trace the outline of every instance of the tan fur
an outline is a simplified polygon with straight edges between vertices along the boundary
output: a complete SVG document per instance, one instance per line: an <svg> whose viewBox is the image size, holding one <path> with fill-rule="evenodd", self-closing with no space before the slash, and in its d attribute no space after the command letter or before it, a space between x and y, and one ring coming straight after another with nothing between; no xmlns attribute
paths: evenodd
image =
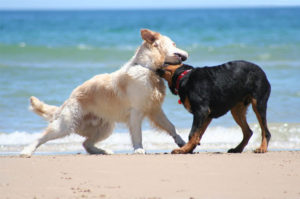
<svg viewBox="0 0 300 199"><path fill-rule="evenodd" d="M251 102L252 103L252 107L255 113L261 127L262 133L262 137L261 146L253 151L256 153L263 153L267 152L268 142L266 138L266 135L265 128L263 128L263 124L260 114L258 112L256 106L257 108L257 103L256 99L252 99Z"/></svg>
<svg viewBox="0 0 300 199"><path fill-rule="evenodd" d="M184 107L191 113L192 113L191 108L190 102L187 96L184 101Z"/></svg>
<svg viewBox="0 0 300 199"><path fill-rule="evenodd" d="M57 111L57 107L55 106L48 105L41 101L35 97L32 96L30 99L31 106L29 108L34 112L40 116L47 120L51 120L51 117L52 119L54 113Z"/></svg>
<svg viewBox="0 0 300 199"><path fill-rule="evenodd" d="M147 43L152 44L156 41L155 40L159 39L160 35L159 33L149 30L143 29L145 30L141 30L141 36Z"/></svg>
<svg viewBox="0 0 300 199"><path fill-rule="evenodd" d="M93 145L98 142L108 137L111 133L114 127L115 122L121 122L127 124L130 131L133 147L136 153L144 153L142 144L141 125L144 117L148 117L154 125L170 134L179 146L184 145L184 142L176 132L174 127L166 117L161 108L165 95L165 87L162 79L156 75L155 70L163 66L164 62L173 63L181 62L181 58L177 55L188 56L186 52L176 47L171 39L158 33L145 29L141 31L141 35L144 41L142 45L137 49L136 53L131 60L120 69L110 74L105 74L97 75L76 88L62 106L58 107L45 104L34 97L31 98L31 104L33 111L44 118L49 121L49 125L44 132L41 138L25 148L21 153L22 156L30 157L37 147L50 140L62 137L72 133L76 133L86 137L83 145L88 153L105 154L110 153Z"/></svg>
<svg viewBox="0 0 300 199"><path fill-rule="evenodd" d="M204 122L202 126L195 132L191 138L190 138L188 143L182 147L178 149L174 149L172 152L172 154L182 154L191 153L196 147L199 143L206 129L210 123L212 119L211 118L207 118Z"/></svg>
<svg viewBox="0 0 300 199"><path fill-rule="evenodd" d="M168 82L169 87L171 87L172 83L172 78L176 70L177 69L183 65L181 64L177 65L168 65L165 67L164 68L165 73L164 74L162 77Z"/></svg>
<svg viewBox="0 0 300 199"><path fill-rule="evenodd" d="M248 142L252 135L252 132L249 126L248 125L246 118L247 110L248 106L245 106L243 102L236 104L231 110L231 113L233 117L237 124L241 127L243 134L243 139L241 143L234 149L242 152L244 148L248 143Z"/></svg>

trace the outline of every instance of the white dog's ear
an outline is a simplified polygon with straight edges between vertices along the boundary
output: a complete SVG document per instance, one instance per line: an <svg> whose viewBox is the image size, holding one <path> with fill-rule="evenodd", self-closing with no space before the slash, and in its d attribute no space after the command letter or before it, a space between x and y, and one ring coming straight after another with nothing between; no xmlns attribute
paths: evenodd
<svg viewBox="0 0 300 199"><path fill-rule="evenodd" d="M159 33L146 29L141 29L141 35L142 39L146 41L147 43L152 44L159 38Z"/></svg>

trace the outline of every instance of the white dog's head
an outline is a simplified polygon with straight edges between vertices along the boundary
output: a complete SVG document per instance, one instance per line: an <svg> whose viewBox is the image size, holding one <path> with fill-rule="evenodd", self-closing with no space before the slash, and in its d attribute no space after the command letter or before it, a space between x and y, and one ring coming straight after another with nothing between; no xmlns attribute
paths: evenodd
<svg viewBox="0 0 300 199"><path fill-rule="evenodd" d="M176 64L180 64L188 58L188 54L187 52L176 47L176 45L169 37L162 35L159 33L146 29L142 29L141 32L141 36L152 50L153 51L158 51L160 55L160 60L162 57L164 65L165 64L169 64L173 65Z"/></svg>

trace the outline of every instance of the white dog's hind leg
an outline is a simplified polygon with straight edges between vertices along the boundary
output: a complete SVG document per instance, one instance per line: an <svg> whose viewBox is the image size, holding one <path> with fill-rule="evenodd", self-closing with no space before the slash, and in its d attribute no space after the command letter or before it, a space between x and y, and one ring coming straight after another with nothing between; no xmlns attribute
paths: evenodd
<svg viewBox="0 0 300 199"><path fill-rule="evenodd" d="M86 130L90 131L88 133L90 136L84 141L83 145L86 151L91 154L113 154L113 151L101 149L95 146L96 143L101 141L109 137L111 134L114 128L114 124L109 122L104 122L106 123L99 125L101 126L96 126L92 127L90 126L84 130Z"/></svg>
<svg viewBox="0 0 300 199"><path fill-rule="evenodd" d="M36 149L41 145L50 140L51 140L63 137L69 134L71 132L65 131L61 131L63 130L55 127L53 127L57 124L54 124L58 121L54 121L54 122L49 124L49 125L40 138L36 140L31 144L24 148L20 154L21 157L31 157L31 156Z"/></svg>
<svg viewBox="0 0 300 199"><path fill-rule="evenodd" d="M145 154L145 150L143 149L142 140L141 124L144 116L140 111L134 109L134 110L131 111L130 116L129 127L132 143L134 149L134 153L137 154Z"/></svg>
<svg viewBox="0 0 300 199"><path fill-rule="evenodd" d="M185 145L185 141L176 133L176 130L174 126L168 119L165 115L163 111L164 110L158 109L160 110L153 111L149 116L150 121L152 121L154 125L161 129L166 131L168 134L172 136L176 144L180 147L183 147L181 146Z"/></svg>
<svg viewBox="0 0 300 199"><path fill-rule="evenodd" d="M55 120L50 123L44 132L41 137L28 146L24 148L20 155L23 157L30 157L35 150L42 144L43 144L48 141L51 140L63 137L70 134L71 133L73 133L75 128L76 128L76 120L75 116L79 116L78 110L80 110L78 108L74 108L72 109L67 106L62 111L60 116Z"/></svg>

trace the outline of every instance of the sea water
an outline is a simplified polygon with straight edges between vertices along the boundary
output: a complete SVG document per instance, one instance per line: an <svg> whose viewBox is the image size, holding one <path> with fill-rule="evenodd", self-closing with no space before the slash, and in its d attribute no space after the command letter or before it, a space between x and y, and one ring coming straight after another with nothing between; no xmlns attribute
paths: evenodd
<svg viewBox="0 0 300 199"><path fill-rule="evenodd" d="M217 9L177 10L115 10L83 11L0 11L0 154L14 154L20 151L22 147L37 138L47 124L38 116L28 110L29 96L35 96L47 103L59 106L66 100L74 88L95 75L102 73L109 73L117 70L132 57L136 49L142 42L139 32L141 28L149 28L171 37L176 43L178 47L188 51L190 56L186 63L196 66L211 66L233 60L247 60L260 65L265 72L272 86L272 90L268 105L267 118L272 138L269 146L270 150L300 150L300 7L290 8ZM229 113L222 117L213 121L202 138L201 145L196 149L202 151L224 151L237 145L242 140L242 133ZM176 127L179 134L186 140L192 123L192 115L185 110L183 106L177 103L178 98L168 91L163 105L163 109L168 117ZM172 138L164 133L153 129L146 120L143 125L143 141L146 151L169 151L176 147ZM48 142L37 151L71 153L84 152L81 144L84 139L76 134L67 137ZM131 151L130 135L125 125L118 125L112 136L98 146L118 151ZM248 119L254 134L245 150L251 150L259 146L261 138L259 125L251 108L248 110Z"/></svg>

